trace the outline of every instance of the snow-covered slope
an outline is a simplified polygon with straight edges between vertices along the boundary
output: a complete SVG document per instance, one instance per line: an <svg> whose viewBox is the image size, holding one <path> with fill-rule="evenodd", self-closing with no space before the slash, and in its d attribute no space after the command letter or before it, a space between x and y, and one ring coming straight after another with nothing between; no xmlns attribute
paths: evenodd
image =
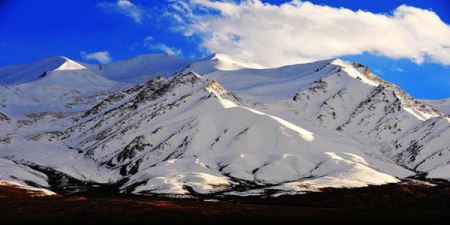
<svg viewBox="0 0 450 225"><path fill-rule="evenodd" d="M212 63L198 62L184 71L193 71L210 79L215 79L219 81L235 93L249 98L262 99L284 99L292 96L296 91L307 88L310 84L324 76L325 76L337 69L337 66L328 66L332 60L321 61L313 63L288 66L271 69L261 69L245 68L231 69L228 67L224 71L220 65L229 63L227 61L223 63L217 62L218 58L214 58ZM204 65L204 67L200 67L197 65Z"/></svg>
<svg viewBox="0 0 450 225"><path fill-rule="evenodd" d="M42 77L46 75L47 72L58 70L77 70L86 69L85 67L74 61L62 56L58 56L54 57L50 57L27 64L13 65L0 68L0 84L8 85L24 83L37 80Z"/></svg>
<svg viewBox="0 0 450 225"><path fill-rule="evenodd" d="M31 113L42 112L75 112L85 110L89 108L94 104L101 99L103 94L112 91L120 89L123 84L109 80L78 63L64 57L53 57L29 64L18 66L14 71L9 67L0 69L0 71L7 72L4 76L0 76L0 81L5 81L12 84L4 86L0 86L0 110L9 115L15 117L20 117Z"/></svg>
<svg viewBox="0 0 450 225"><path fill-rule="evenodd" d="M260 65L252 63L240 61L236 61L227 55L223 54L213 54L208 57L204 59L193 62L186 68L186 71L194 71L199 74L206 74L217 71L217 70L230 71L253 68L254 69L263 68Z"/></svg>
<svg viewBox="0 0 450 225"><path fill-rule="evenodd" d="M236 61L224 55L217 54L200 61L179 60L168 56L144 56L99 67L80 63L85 69L75 70L58 69L35 81L16 85L0 86L0 93L4 92L4 105L0 113L0 156L25 166L36 165L57 171L83 183L117 184L119 191L143 194L153 193L174 194L205 193L234 194L295 193L329 187L357 187L397 182L403 178L423 173L430 178L450 179L450 120L448 116L416 100L396 86L378 78L365 66L336 59L263 70L256 65ZM61 96L58 87L65 91L76 88L81 98L66 95L36 102L10 98L28 90L23 96ZM43 113L39 105L51 105L51 102L70 103L75 99L82 102L71 109L45 106L50 113ZM146 78L154 79L103 95L99 94L122 86L113 79L132 84ZM41 112L22 117L18 115L37 111ZM35 89L41 92L30 92Z"/></svg>
<svg viewBox="0 0 450 225"><path fill-rule="evenodd" d="M164 54L140 55L127 60L119 61L104 65L96 65L77 62L62 56L52 57L25 64L8 66L0 68L0 111L15 117L21 117L31 113L42 112L76 112L85 110L96 104L108 93L122 89L134 84L140 83L158 76L168 77L192 64L196 60L183 59Z"/></svg>
<svg viewBox="0 0 450 225"><path fill-rule="evenodd" d="M319 133L340 133L348 138L354 139L366 146L377 146L386 155L401 165L423 172L431 172L436 169L449 164L450 158L445 155L450 148L449 119L442 113L416 100L394 85L382 80L371 73L367 67L356 63L352 64L339 60L329 60L314 63L262 70L244 69L228 71L217 68L203 75L208 78L219 80L225 87L242 97L246 103L264 112L281 117L299 126L308 127L315 130Z"/></svg>
<svg viewBox="0 0 450 225"><path fill-rule="evenodd" d="M420 100L427 104L441 111L442 112L447 113L445 114L450 115L450 97L449 99L435 100Z"/></svg>
<svg viewBox="0 0 450 225"><path fill-rule="evenodd" d="M85 121L69 129L63 138L65 144L74 148L103 165L115 171L117 178L128 177L129 181L121 188L138 193L188 194L190 188L195 192L204 193L230 191L237 189L250 190L270 188L277 189L308 190L332 181L340 181L332 185L339 187L357 187L372 184L380 184L398 181L396 177L404 177L413 173L393 164L379 153L376 157L343 143L336 142L304 129L284 120L240 105L240 100L215 81L210 81L193 73L188 73L168 81L164 79L153 80L141 87L139 93L128 97L126 101L101 111L86 116ZM298 182L288 187L284 185L288 182Z"/></svg>
<svg viewBox="0 0 450 225"><path fill-rule="evenodd" d="M8 159L0 158L0 186L11 186L18 187L25 190L32 191L39 195L53 195L54 193L45 188L49 188L48 179L46 175L40 172L34 170L26 166L20 165Z"/></svg>

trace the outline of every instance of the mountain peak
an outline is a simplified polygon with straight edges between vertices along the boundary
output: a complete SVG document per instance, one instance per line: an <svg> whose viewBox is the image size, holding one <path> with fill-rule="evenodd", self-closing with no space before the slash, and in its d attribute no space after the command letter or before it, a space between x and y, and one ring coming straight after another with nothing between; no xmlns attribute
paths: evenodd
<svg viewBox="0 0 450 225"><path fill-rule="evenodd" d="M79 63L67 57L63 56L51 56L53 57L49 57L27 64L23 64L19 66L37 67L41 67L38 69L44 69L47 71L66 70L87 69Z"/></svg>
<svg viewBox="0 0 450 225"><path fill-rule="evenodd" d="M63 56L58 56L54 58L62 63L58 67L54 69L55 71L70 70L81 70L86 69L86 67L75 61Z"/></svg>
<svg viewBox="0 0 450 225"><path fill-rule="evenodd" d="M196 73L192 71L191 71L180 74L174 77L174 81L194 80L197 81L205 81L206 79L202 76L201 76Z"/></svg>
<svg viewBox="0 0 450 225"><path fill-rule="evenodd" d="M260 69L264 68L261 65L253 63L238 59L235 59L225 54L218 53L214 53L202 60L195 61L186 68L186 71L194 71L199 74L207 74L216 71L234 71L242 69Z"/></svg>
<svg viewBox="0 0 450 225"><path fill-rule="evenodd" d="M215 53L213 54L206 59L208 59L216 64L216 68L222 70L234 70L248 68L261 69L264 67L256 63L249 62L244 60L236 59L228 55L220 53Z"/></svg>
<svg viewBox="0 0 450 225"><path fill-rule="evenodd" d="M0 68L0 84L13 85L18 84L25 83L37 80L47 75L47 73L53 71L76 70L81 70L86 68L77 62L63 56L53 56L36 61L31 63L15 65L8 66Z"/></svg>

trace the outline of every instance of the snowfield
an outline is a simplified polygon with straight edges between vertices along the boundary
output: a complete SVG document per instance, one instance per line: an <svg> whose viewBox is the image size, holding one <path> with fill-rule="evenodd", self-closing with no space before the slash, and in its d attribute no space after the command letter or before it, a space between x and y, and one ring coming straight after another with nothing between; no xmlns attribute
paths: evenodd
<svg viewBox="0 0 450 225"><path fill-rule="evenodd" d="M50 58L30 64L0 68L0 139L0 168L0 179L25 185L30 188L54 188L49 185L57 172L77 183L107 185L117 184L119 192L142 194L191 195L195 194L260 195L271 193L275 196L315 191L328 187L347 188L394 183L411 176L423 175L429 178L450 179L450 119L446 114L413 98L396 86L380 79L365 66L336 59L282 67L264 69L257 65L236 61L225 55L217 54L202 60L186 60L164 55L146 55L101 66L79 63L63 57Z"/></svg>

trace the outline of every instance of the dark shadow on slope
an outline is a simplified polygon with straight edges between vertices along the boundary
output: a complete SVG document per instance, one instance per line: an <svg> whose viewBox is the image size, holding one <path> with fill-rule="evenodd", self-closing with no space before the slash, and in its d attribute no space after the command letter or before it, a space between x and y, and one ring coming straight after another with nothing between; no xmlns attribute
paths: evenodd
<svg viewBox="0 0 450 225"><path fill-rule="evenodd" d="M79 180L71 176L51 168L41 166L33 164L28 164L28 166L33 169L42 173L46 174L48 178L48 182L50 186L50 190L56 193L67 196L76 195L80 195L89 197L112 196L117 196L121 194L119 189L123 184L127 182L126 178L119 181L115 183L99 183Z"/></svg>
<svg viewBox="0 0 450 225"><path fill-rule="evenodd" d="M406 181L402 183L351 189L328 189L323 192L292 196L288 195L276 198L244 197L223 197L218 201L214 199L191 199L133 196L100 196L94 197L66 196L30 197L25 191L17 188L0 186L0 224L117 224L258 224L337 224L341 223L388 224L450 224L450 185L427 186L413 181Z"/></svg>

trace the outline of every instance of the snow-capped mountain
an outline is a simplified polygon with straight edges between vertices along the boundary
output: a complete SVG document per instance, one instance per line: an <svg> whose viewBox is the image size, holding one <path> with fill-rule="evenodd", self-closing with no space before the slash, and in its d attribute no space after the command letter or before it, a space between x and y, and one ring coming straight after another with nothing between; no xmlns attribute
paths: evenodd
<svg viewBox="0 0 450 225"><path fill-rule="evenodd" d="M186 71L194 71L199 74L207 74L218 70L223 71L234 71L238 70L251 68L260 69L263 67L259 65L252 63L240 61L235 60L228 56L224 54L215 54L217 53L211 55L203 60L196 61L187 66Z"/></svg>
<svg viewBox="0 0 450 225"><path fill-rule="evenodd" d="M75 81L84 74L109 93L94 98L69 117L55 115L56 112L69 113L66 109L54 109L52 114L28 114L22 118L13 110L3 107L0 122L0 156L6 165L13 164L39 175L20 177L1 173L0 179L17 181L24 184L57 190L74 184L73 192L83 188L79 185L114 185L118 191L140 194L195 194L258 195L266 193L282 194L316 190L326 187L357 187L397 182L406 177L420 175L431 178L450 179L450 118L443 113L413 98L396 86L378 78L362 65L336 59L276 68L264 69L252 64L236 61L227 56L217 54L203 60L193 61L148 55L100 67L77 63L84 67L82 75L74 73L72 82L66 89L84 85ZM40 87L53 83L44 78L24 83ZM52 72L46 76L61 78L73 70L63 70L63 74ZM67 181L54 187L55 173ZM146 77L153 79L128 87L123 83L135 83ZM24 109L35 110L28 102L24 102ZM66 83L58 80L62 88ZM124 87L119 91L113 91L118 87ZM13 86L7 84L6 91Z"/></svg>
<svg viewBox="0 0 450 225"><path fill-rule="evenodd" d="M35 81L47 75L48 72L62 70L82 70L87 68L74 61L62 56L57 56L55 57L51 57L40 60L27 64L17 65L13 65L0 68L0 83L8 85L26 83L31 81Z"/></svg>
<svg viewBox="0 0 450 225"><path fill-rule="evenodd" d="M439 155L447 155L450 149L450 125L448 116L441 112L413 98L396 86L377 77L365 66L355 63L351 64L340 60L327 60L308 64L296 65L273 69L259 70L251 69L232 71L217 70L203 76L219 80L226 87L236 93L254 107L269 114L278 116L302 127L311 127L315 130L320 129L319 133L333 131L354 139L367 146L377 146L387 156L401 165L419 172L429 172L431 177L449 163L449 159L445 157L435 157Z"/></svg>
<svg viewBox="0 0 450 225"><path fill-rule="evenodd" d="M109 80L79 63L64 57L52 57L29 64L0 68L0 83L4 85L0 87L0 110L8 115L15 117L21 117L33 113L52 112L57 113L76 112L86 110L98 101L102 99L104 94L116 90L120 90L124 84Z"/></svg>

